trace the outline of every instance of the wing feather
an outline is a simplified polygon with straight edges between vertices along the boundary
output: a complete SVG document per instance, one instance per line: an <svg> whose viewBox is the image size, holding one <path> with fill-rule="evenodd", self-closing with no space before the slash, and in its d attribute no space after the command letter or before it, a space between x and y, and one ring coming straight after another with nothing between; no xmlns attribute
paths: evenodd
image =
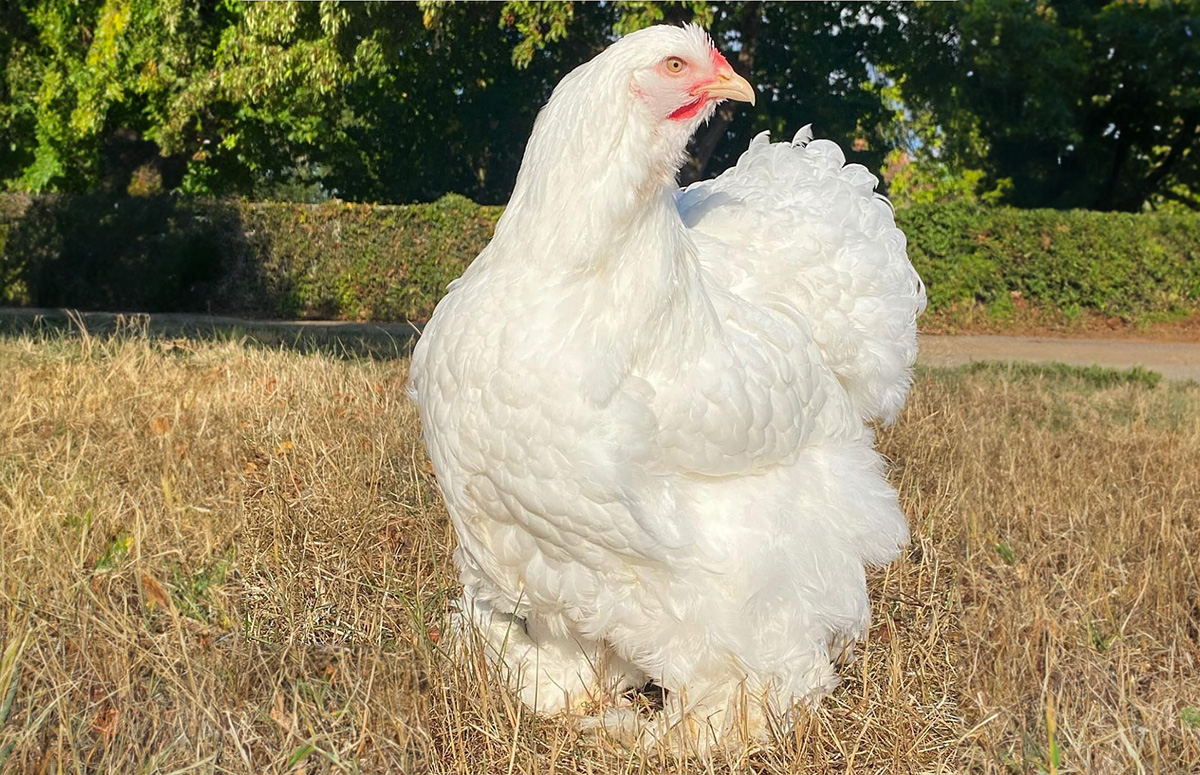
<svg viewBox="0 0 1200 775"><path fill-rule="evenodd" d="M706 272L698 270L699 284L710 304L708 317L699 325L692 315L672 332L651 337L670 349L656 355L644 376L653 393L649 404L658 425L655 440L658 470L715 477L756 473L793 460L803 448L833 432L858 427L844 392L826 366L802 314L780 296L766 304L753 304L724 288Z"/></svg>
<svg viewBox="0 0 1200 775"><path fill-rule="evenodd" d="M916 354L916 319L925 308L925 288L907 258L905 236L895 225L891 204L873 191L878 180L859 164L847 164L839 146L825 139L812 140L809 127L802 128L791 143L769 143L765 133L756 137L737 165L714 180L698 183L681 192L676 200L680 213L701 248L700 259L728 289L755 303L782 296L810 322L812 335L829 367L837 374L862 418L891 421L905 402Z"/></svg>

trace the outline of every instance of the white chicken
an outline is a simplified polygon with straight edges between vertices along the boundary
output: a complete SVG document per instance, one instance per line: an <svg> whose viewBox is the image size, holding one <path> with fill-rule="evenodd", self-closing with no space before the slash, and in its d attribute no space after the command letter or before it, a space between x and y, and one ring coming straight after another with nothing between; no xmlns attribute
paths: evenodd
<svg viewBox="0 0 1200 775"><path fill-rule="evenodd" d="M420 409L426 444L459 541L455 556L463 587L460 616L481 634L488 653L523 701L540 712L577 711L586 703L652 681L666 690L666 707L646 726L619 704L598 718L608 727L706 751L716 742L765 736L771 717L785 720L795 705L815 702L837 684L834 659L867 628L870 613L863 566L891 561L909 536L868 422L893 420L907 394L925 296L887 202L873 192L877 180L859 165L846 165L839 147L802 130L791 143L771 143L761 134L732 170L681 191L674 182L690 137L724 99L754 102L753 87L734 72L700 27L656 26L628 35L564 78L536 120L513 194L490 243L440 302L412 356L410 391Z"/></svg>

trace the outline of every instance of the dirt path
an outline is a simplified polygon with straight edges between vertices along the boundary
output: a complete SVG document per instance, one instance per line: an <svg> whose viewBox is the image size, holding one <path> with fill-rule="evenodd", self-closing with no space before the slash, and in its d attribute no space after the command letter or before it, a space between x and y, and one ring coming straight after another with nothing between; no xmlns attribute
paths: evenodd
<svg viewBox="0 0 1200 775"><path fill-rule="evenodd" d="M950 366L985 360L1046 362L1058 362L1076 365L1097 365L1123 369L1139 366L1161 373L1168 379L1182 380L1191 379L1200 381L1200 343L1186 343L1132 340L1128 339L1077 339L991 335L922 335L920 342L920 362L930 365Z"/></svg>
<svg viewBox="0 0 1200 775"><path fill-rule="evenodd" d="M1094 339L983 335L940 335L922 334L919 361L927 365L952 366L983 360L1007 360L1062 363L1127 368L1137 365L1161 373L1169 379L1200 379L1200 342L1170 342L1129 339ZM366 345L369 351L377 353L384 351L405 352L416 330L410 323L364 323L333 321L267 321L184 313L160 313L148 316L150 331L166 335L189 335L234 331L276 342L306 338L342 344ZM31 322L39 318L63 324L68 320L65 310L0 308L0 321ZM115 327L118 316L111 313L79 313L88 329L101 331Z"/></svg>

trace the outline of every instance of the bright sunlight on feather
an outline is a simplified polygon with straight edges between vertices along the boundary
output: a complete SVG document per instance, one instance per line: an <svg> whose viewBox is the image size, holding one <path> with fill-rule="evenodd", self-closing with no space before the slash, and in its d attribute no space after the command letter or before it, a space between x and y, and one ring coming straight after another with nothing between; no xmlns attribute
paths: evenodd
<svg viewBox="0 0 1200 775"><path fill-rule="evenodd" d="M717 178L679 190L674 182L690 137L724 99L754 102L753 87L734 72L701 28L656 26L629 35L563 78L535 123L512 197L491 242L439 304L413 355L410 391L420 408L425 440L459 540L455 557L463 586L458 617L460 642L477 637L500 674L526 704L542 713L586 713L586 722L632 742L706 754L717 746L755 744L789 723L796 706L815 703L838 684L835 665L867 629L870 614L863 567L892 561L909 534L868 423L892 420L905 402L916 352L916 324L926 300L887 201L873 192L877 180L860 165L846 165L839 147L802 129L791 143L756 138L736 166ZM665 690L663 708L647 713L628 691L651 682Z"/></svg>

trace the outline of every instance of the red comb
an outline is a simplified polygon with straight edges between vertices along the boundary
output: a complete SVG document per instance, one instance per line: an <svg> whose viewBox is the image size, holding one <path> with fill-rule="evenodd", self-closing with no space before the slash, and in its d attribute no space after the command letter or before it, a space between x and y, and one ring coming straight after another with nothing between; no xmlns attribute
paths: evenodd
<svg viewBox="0 0 1200 775"><path fill-rule="evenodd" d="M727 69L732 71L732 68L724 56L715 49L710 49L710 58L713 65L717 70Z"/></svg>

